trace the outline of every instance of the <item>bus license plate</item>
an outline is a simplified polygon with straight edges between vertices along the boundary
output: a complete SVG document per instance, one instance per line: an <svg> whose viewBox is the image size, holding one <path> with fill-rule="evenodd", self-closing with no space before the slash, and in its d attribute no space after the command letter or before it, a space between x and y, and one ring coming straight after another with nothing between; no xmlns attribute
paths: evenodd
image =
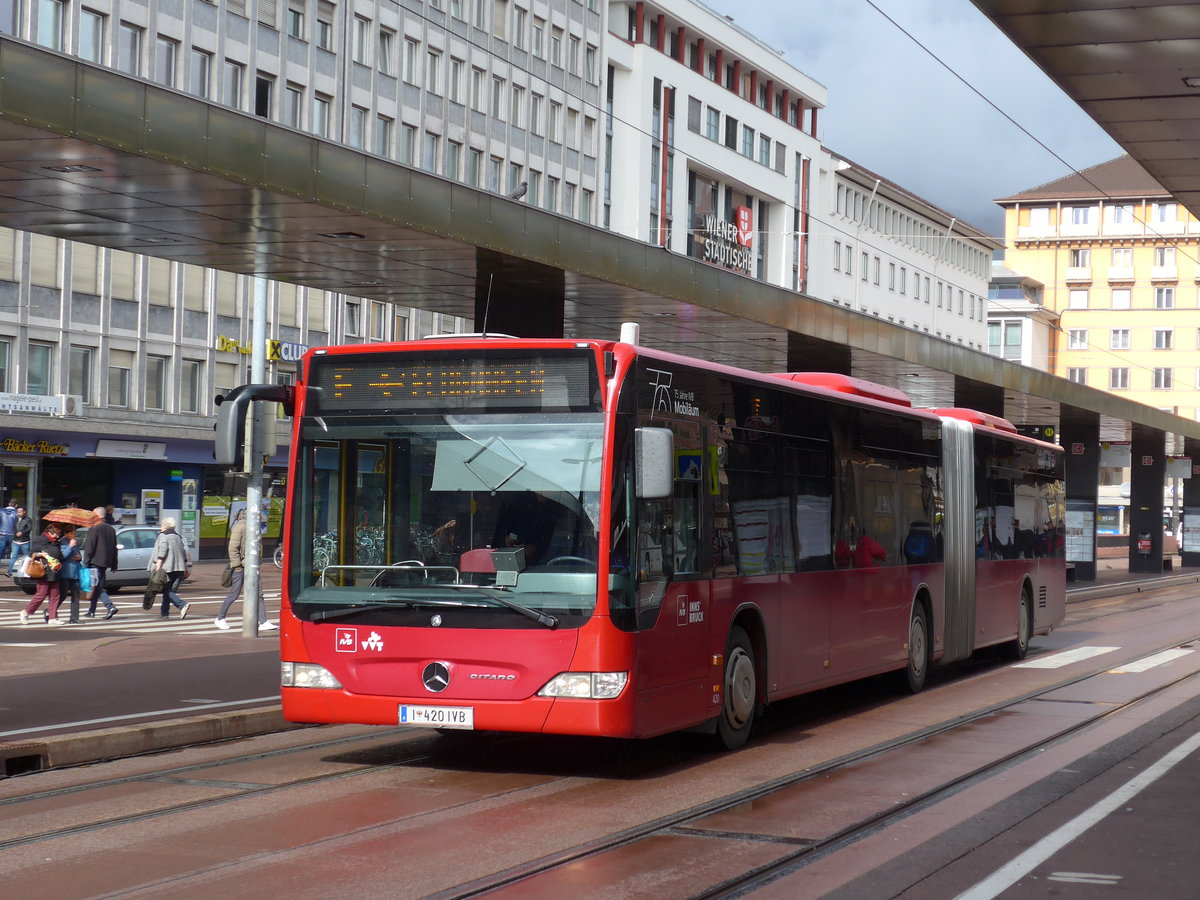
<svg viewBox="0 0 1200 900"><path fill-rule="evenodd" d="M400 725L410 725L428 727L473 730L473 707L449 707L400 705L398 718Z"/></svg>

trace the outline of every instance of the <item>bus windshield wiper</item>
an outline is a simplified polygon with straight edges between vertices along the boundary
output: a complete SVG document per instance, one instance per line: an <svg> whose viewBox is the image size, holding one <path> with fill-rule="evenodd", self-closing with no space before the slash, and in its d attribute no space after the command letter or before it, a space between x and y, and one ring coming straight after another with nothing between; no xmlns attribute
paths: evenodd
<svg viewBox="0 0 1200 900"><path fill-rule="evenodd" d="M476 585L459 585L447 584L440 587L464 589L475 591L509 609L527 617L551 629L556 628L559 622L557 617L518 603L504 596L499 589L490 589Z"/></svg>
<svg viewBox="0 0 1200 900"><path fill-rule="evenodd" d="M418 600L408 599L390 603L376 603L331 610L323 610L313 614L312 621L321 621L349 617L363 612L382 611L420 607L467 607L486 608L487 604L456 600L441 600L428 598Z"/></svg>

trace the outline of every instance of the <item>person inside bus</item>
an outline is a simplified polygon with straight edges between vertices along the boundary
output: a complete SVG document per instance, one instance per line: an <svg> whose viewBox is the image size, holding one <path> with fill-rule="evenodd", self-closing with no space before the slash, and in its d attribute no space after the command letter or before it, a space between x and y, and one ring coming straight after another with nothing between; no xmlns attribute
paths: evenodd
<svg viewBox="0 0 1200 900"><path fill-rule="evenodd" d="M526 566L546 562L551 539L553 535L559 512L556 504L541 494L531 491L527 491L505 501L501 507L492 544L493 548L524 548Z"/></svg>

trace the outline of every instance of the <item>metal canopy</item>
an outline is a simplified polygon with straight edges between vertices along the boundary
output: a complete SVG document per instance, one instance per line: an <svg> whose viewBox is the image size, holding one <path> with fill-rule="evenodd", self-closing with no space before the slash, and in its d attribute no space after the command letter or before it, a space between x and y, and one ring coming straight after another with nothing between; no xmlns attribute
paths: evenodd
<svg viewBox="0 0 1200 900"><path fill-rule="evenodd" d="M1175 0L973 0L974 4L1179 201L1196 216L1200 213L1200 4Z"/></svg>
<svg viewBox="0 0 1200 900"><path fill-rule="evenodd" d="M0 35L0 226L474 318L482 250L500 255L509 274L525 265L533 278L547 267L564 272L566 337L617 337L621 321L641 321L643 343L683 354L769 372L787 368L789 332L850 350L853 373L906 391L918 406L952 406L957 382L1003 388L1006 416L1018 424L1056 424L1062 411L1073 407L1100 413L1106 439L1128 439L1130 422L1200 439L1200 424L881 320L744 277L629 239L131 77ZM523 302L511 294L492 296L492 305Z"/></svg>

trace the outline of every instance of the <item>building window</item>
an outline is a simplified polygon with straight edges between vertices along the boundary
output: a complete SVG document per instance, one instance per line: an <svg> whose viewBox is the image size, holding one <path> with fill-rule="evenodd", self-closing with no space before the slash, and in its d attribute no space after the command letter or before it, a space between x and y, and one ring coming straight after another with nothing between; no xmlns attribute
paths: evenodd
<svg viewBox="0 0 1200 900"><path fill-rule="evenodd" d="M317 94L314 98L312 129L313 133L321 137L330 137L332 98Z"/></svg>
<svg viewBox="0 0 1200 900"><path fill-rule="evenodd" d="M405 164L412 165L414 162L416 150L416 136L417 130L414 126L404 123L399 151L399 161Z"/></svg>
<svg viewBox="0 0 1200 900"><path fill-rule="evenodd" d="M416 85L417 81L417 62L420 49L419 41L409 38L405 38L405 45L404 68L403 78L405 82Z"/></svg>
<svg viewBox="0 0 1200 900"><path fill-rule="evenodd" d="M91 395L93 363L92 365L93 349L84 347L71 347L69 356L68 393L81 396L85 404L91 404Z"/></svg>
<svg viewBox="0 0 1200 900"><path fill-rule="evenodd" d="M1173 387L1172 368L1153 368L1153 388L1157 390L1169 390Z"/></svg>
<svg viewBox="0 0 1200 900"><path fill-rule="evenodd" d="M288 35L300 39L304 39L305 35L304 24L304 10L289 4L286 21L286 27Z"/></svg>
<svg viewBox="0 0 1200 900"><path fill-rule="evenodd" d="M504 98L506 82L504 78L497 76L493 76L491 83L491 113L494 118L500 121L504 121L505 117L504 104Z"/></svg>
<svg viewBox="0 0 1200 900"><path fill-rule="evenodd" d="M1069 213L1071 224L1083 226L1090 224L1093 207L1069 207Z"/></svg>
<svg viewBox="0 0 1200 900"><path fill-rule="evenodd" d="M364 65L369 64L368 49L371 31L371 21L364 17L355 15L353 23L352 59L357 63Z"/></svg>
<svg viewBox="0 0 1200 900"><path fill-rule="evenodd" d="M6 340L0 342L0 391L5 392L9 392L9 372L11 349L11 343Z"/></svg>
<svg viewBox="0 0 1200 900"><path fill-rule="evenodd" d="M480 112L485 112L484 82L485 76L484 70L477 68L472 68L471 95L471 106L473 110Z"/></svg>
<svg viewBox="0 0 1200 900"><path fill-rule="evenodd" d="M460 176L462 149L462 143L448 140L446 144L446 154L445 167L443 171L444 175L454 180L459 180Z"/></svg>
<svg viewBox="0 0 1200 900"><path fill-rule="evenodd" d="M1070 329L1068 335L1068 349L1073 350L1082 350L1087 349L1087 329Z"/></svg>
<svg viewBox="0 0 1200 900"><path fill-rule="evenodd" d="M1073 268L1090 268L1090 249L1071 249L1069 252L1069 266Z"/></svg>
<svg viewBox="0 0 1200 900"><path fill-rule="evenodd" d="M1088 306L1088 291L1085 289L1074 289L1069 291L1068 298L1068 308L1073 309L1086 309Z"/></svg>
<svg viewBox="0 0 1200 900"><path fill-rule="evenodd" d="M743 128L741 155L751 158L753 157L755 138L755 129L748 127Z"/></svg>
<svg viewBox="0 0 1200 900"><path fill-rule="evenodd" d="M207 98L210 94L210 86L212 53L196 48L192 48L188 76L188 89L190 93L198 97Z"/></svg>
<svg viewBox="0 0 1200 900"><path fill-rule="evenodd" d="M440 135L426 131L423 138L421 168L428 172L437 174L438 168L438 160L440 149Z"/></svg>
<svg viewBox="0 0 1200 900"><path fill-rule="evenodd" d="M1176 263L1176 248L1172 246L1156 246L1154 250L1154 266L1162 268L1174 267Z"/></svg>
<svg viewBox="0 0 1200 900"><path fill-rule="evenodd" d="M1129 204L1108 204L1105 208L1106 219L1111 224L1127 224L1133 222L1133 207Z"/></svg>
<svg viewBox="0 0 1200 900"><path fill-rule="evenodd" d="M165 408L167 359L163 357L153 356L147 356L145 364L144 403L146 410L161 410Z"/></svg>
<svg viewBox="0 0 1200 900"><path fill-rule="evenodd" d="M328 5L318 1L316 17L315 42L320 49L331 50L333 43L333 10L324 8Z"/></svg>
<svg viewBox="0 0 1200 900"><path fill-rule="evenodd" d="M1127 288L1114 288L1111 292L1111 309L1130 309L1131 289Z"/></svg>
<svg viewBox="0 0 1200 900"><path fill-rule="evenodd" d="M1160 309L1174 309L1174 297L1175 289L1172 287L1155 287L1155 308Z"/></svg>
<svg viewBox="0 0 1200 900"><path fill-rule="evenodd" d="M117 55L117 68L121 71L134 75L140 75L140 61L141 53L142 29L127 23L122 22L119 27Z"/></svg>
<svg viewBox="0 0 1200 900"><path fill-rule="evenodd" d="M719 141L720 137L720 121L721 115L720 111L709 106L706 110L706 127L705 136L714 141Z"/></svg>
<svg viewBox="0 0 1200 900"><path fill-rule="evenodd" d="M396 43L395 38L395 32L381 27L378 35L377 58L377 67L382 74L389 75L395 75L395 66L394 55Z"/></svg>
<svg viewBox="0 0 1200 900"><path fill-rule="evenodd" d="M1080 367L1072 367L1068 369L1068 379L1072 382L1079 384L1086 384L1086 368Z"/></svg>
<svg viewBox="0 0 1200 900"><path fill-rule="evenodd" d="M299 86L288 84L285 89L284 102L284 123L296 129L302 128L303 103L303 88Z"/></svg>
<svg viewBox="0 0 1200 900"><path fill-rule="evenodd" d="M441 52L431 50L427 52L427 76L426 89L431 93L437 95L441 93Z"/></svg>
<svg viewBox="0 0 1200 900"><path fill-rule="evenodd" d="M483 166L483 151L476 148L470 148L468 152L467 177L467 183L475 187L480 187L481 183Z"/></svg>
<svg viewBox="0 0 1200 900"><path fill-rule="evenodd" d="M1121 247L1119 248L1113 248L1111 252L1111 266L1117 268L1131 268L1133 264L1132 248L1128 247Z"/></svg>
<svg viewBox="0 0 1200 900"><path fill-rule="evenodd" d="M1130 349L1130 329L1112 329L1110 337L1110 349L1119 350L1126 350Z"/></svg>
<svg viewBox="0 0 1200 900"><path fill-rule="evenodd" d="M106 17L102 14L85 9L81 9L79 17L79 56L85 60L99 64L103 64L103 51L105 44L105 31Z"/></svg>
<svg viewBox="0 0 1200 900"><path fill-rule="evenodd" d="M758 162L765 166L770 166L771 162L771 139L765 135L760 135L759 140Z"/></svg>
<svg viewBox="0 0 1200 900"><path fill-rule="evenodd" d="M833 246L833 268L836 272L841 270L841 251L842 245L840 241L834 241Z"/></svg>
<svg viewBox="0 0 1200 900"><path fill-rule="evenodd" d="M64 3L60 0L41 0L38 4L38 20L36 36L36 42L42 46L58 51L64 50L63 41Z"/></svg>
<svg viewBox="0 0 1200 900"><path fill-rule="evenodd" d="M861 252L860 269L860 277L863 282L867 282L869 275L869 254L865 252Z"/></svg>
<svg viewBox="0 0 1200 900"><path fill-rule="evenodd" d="M366 135L368 116L368 109L352 105L351 110L349 128L349 138L348 142L351 147L358 149L365 149Z"/></svg>
<svg viewBox="0 0 1200 900"><path fill-rule="evenodd" d="M223 89L224 93L223 101L226 105L236 108L240 108L241 104L242 84L244 67L240 64L226 59L224 67Z"/></svg>
<svg viewBox="0 0 1200 900"><path fill-rule="evenodd" d="M1154 348L1157 350L1169 350L1173 348L1173 329L1154 329Z"/></svg>
<svg viewBox="0 0 1200 900"><path fill-rule="evenodd" d="M1110 368L1109 390L1127 390L1129 387L1129 368Z"/></svg>
<svg viewBox="0 0 1200 900"><path fill-rule="evenodd" d="M1177 204L1173 202L1167 203L1156 203L1152 205L1152 218L1155 223L1175 223L1177 220Z"/></svg>
<svg viewBox="0 0 1200 900"><path fill-rule="evenodd" d="M159 83L169 87L174 87L176 83L176 70L178 50L178 42L159 36L156 41L155 54L155 80Z"/></svg>
<svg viewBox="0 0 1200 900"><path fill-rule="evenodd" d="M111 407L124 408L129 407L131 374L133 363L133 352L124 350L109 350L107 405Z"/></svg>
<svg viewBox="0 0 1200 900"><path fill-rule="evenodd" d="M446 90L448 99L455 103L463 104L463 73L465 69L465 64L463 60L451 58L448 74L448 81Z"/></svg>
<svg viewBox="0 0 1200 900"><path fill-rule="evenodd" d="M184 360L181 365L180 374L180 411L186 413L200 413L200 398L202 394L201 377L201 362L190 360Z"/></svg>
<svg viewBox="0 0 1200 900"><path fill-rule="evenodd" d="M390 156L394 123L392 119L383 115L376 115L373 146L375 154L384 157Z"/></svg>

